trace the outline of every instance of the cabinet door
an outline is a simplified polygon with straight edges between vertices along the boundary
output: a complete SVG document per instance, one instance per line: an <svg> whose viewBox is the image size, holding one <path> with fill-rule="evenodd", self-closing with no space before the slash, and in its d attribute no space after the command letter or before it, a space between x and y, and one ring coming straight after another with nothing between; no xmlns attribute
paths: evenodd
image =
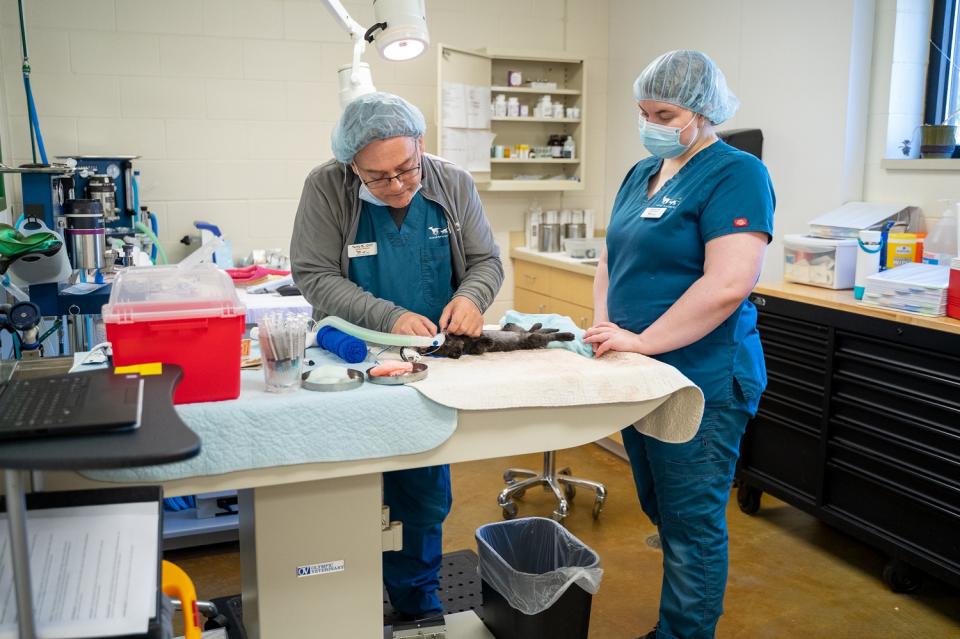
<svg viewBox="0 0 960 639"><path fill-rule="evenodd" d="M515 294L514 305L517 311L524 313L535 313L539 314L555 312L552 309L552 300L545 295L521 288L515 288Z"/></svg>
<svg viewBox="0 0 960 639"><path fill-rule="evenodd" d="M482 184L490 182L490 168L488 162L483 170L472 169L469 157L473 157L468 151L478 138L489 132L489 122L490 82L492 70L492 62L490 55L440 44L438 59L438 96L436 116L437 129L435 146L437 154L460 165L465 169L470 170L475 182ZM480 113L488 119L479 129L477 122L472 120ZM481 156L487 157L490 141L484 141Z"/></svg>
<svg viewBox="0 0 960 639"><path fill-rule="evenodd" d="M539 293L545 296L550 296L551 287L550 282L551 278L556 277L556 271L550 267L534 263L521 260L514 260L514 265L515 285L516 287Z"/></svg>
<svg viewBox="0 0 960 639"><path fill-rule="evenodd" d="M587 275L583 275L560 270L555 270L551 273L549 290L549 294L552 298L565 301L581 307L593 308L593 278Z"/></svg>
<svg viewBox="0 0 960 639"><path fill-rule="evenodd" d="M593 309L564 301L563 300L551 299L551 312L570 317L578 327L585 330L592 325L593 315Z"/></svg>

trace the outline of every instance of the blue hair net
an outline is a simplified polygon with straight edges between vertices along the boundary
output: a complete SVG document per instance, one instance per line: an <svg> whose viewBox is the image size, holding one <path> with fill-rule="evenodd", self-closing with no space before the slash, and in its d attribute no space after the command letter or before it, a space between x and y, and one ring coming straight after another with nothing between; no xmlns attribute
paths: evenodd
<svg viewBox="0 0 960 639"><path fill-rule="evenodd" d="M381 92L377 92L361 95L346 105L337 125L332 132L331 143L334 156L341 163L351 163L358 152L371 142L394 137L419 137L424 134L426 127L425 118L419 109L399 96Z"/></svg>
<svg viewBox="0 0 960 639"><path fill-rule="evenodd" d="M703 115L714 124L719 124L733 116L741 103L728 87L724 75L717 65L704 53L693 50L676 50L661 55L648 65L635 80L633 89L636 100L652 100L670 103Z"/></svg>

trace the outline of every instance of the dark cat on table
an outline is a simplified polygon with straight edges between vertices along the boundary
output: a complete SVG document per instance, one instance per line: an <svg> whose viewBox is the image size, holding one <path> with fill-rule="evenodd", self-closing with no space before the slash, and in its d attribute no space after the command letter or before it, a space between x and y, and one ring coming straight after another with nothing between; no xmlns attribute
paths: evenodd
<svg viewBox="0 0 960 639"><path fill-rule="evenodd" d="M422 353L457 359L463 355L481 355L488 352L508 352L520 350L530 350L544 348L552 341L572 341L576 338L572 332L559 332L559 329L544 329L540 323L534 324L528 331L513 323L507 323L499 330L486 330L478 337L459 335L447 335L444 343L438 350L420 349Z"/></svg>

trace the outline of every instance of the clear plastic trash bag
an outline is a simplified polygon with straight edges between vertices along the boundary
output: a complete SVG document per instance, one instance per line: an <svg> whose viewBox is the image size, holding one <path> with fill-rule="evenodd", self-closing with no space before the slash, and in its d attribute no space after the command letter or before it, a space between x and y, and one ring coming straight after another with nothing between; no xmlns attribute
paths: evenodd
<svg viewBox="0 0 960 639"><path fill-rule="evenodd" d="M552 519L533 517L482 525L476 532L478 548L480 576L516 609L528 615L534 615L551 607L571 585L576 584L592 595L597 593L603 572L599 565L599 555Z"/></svg>

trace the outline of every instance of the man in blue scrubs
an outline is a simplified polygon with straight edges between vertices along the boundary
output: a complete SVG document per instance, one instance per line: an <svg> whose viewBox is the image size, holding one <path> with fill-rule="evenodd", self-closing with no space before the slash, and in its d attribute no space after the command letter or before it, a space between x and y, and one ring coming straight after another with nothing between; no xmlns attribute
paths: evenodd
<svg viewBox="0 0 960 639"><path fill-rule="evenodd" d="M307 178L297 214L291 248L293 277L318 316L335 315L366 328L398 334L432 336L442 332L479 336L483 325L482 314L494 300L504 277L498 249L470 174L449 162L424 152L423 137L426 126L422 112L398 96L375 92L358 98L346 107L332 135L334 159L314 169ZM403 550L384 553L384 581L394 609L411 618L420 618L443 613L437 593L442 547L442 524L452 505L448 465L384 473L384 498L393 518L403 522Z"/></svg>
<svg viewBox="0 0 960 639"><path fill-rule="evenodd" d="M622 430L642 508L659 529L664 569L658 624L645 639L712 639L722 608L727 572L727 533L725 511L742 434L749 418L755 413L767 380L753 305L746 299L758 279L766 246L773 234L774 192L765 166L756 158L719 141L712 127L731 117L739 104L713 60L698 51L674 51L656 58L635 81L641 139L651 156L637 163L626 176L616 198L595 283L595 324L586 334L598 357L609 350L638 352L675 366L702 389L706 407L697 436L685 444L665 443L642 433L642 422Z"/></svg>

